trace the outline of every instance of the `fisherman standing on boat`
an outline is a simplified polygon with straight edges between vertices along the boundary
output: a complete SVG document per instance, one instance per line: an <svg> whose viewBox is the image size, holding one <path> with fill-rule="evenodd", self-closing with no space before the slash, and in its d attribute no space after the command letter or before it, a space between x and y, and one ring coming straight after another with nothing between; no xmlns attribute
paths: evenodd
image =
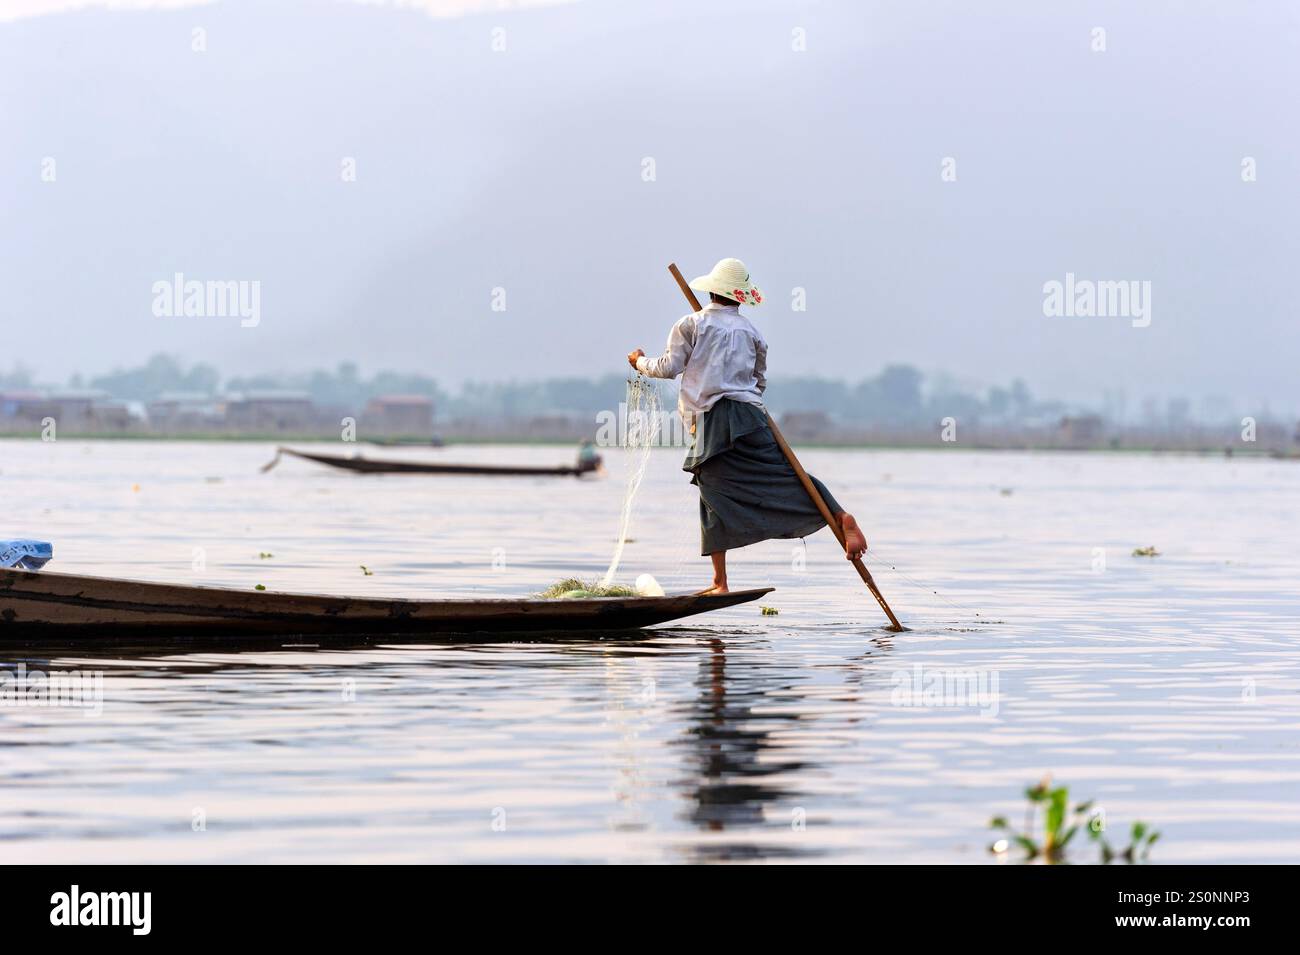
<svg viewBox="0 0 1300 955"><path fill-rule="evenodd" d="M751 283L748 269L736 258L721 259L709 274L690 281L690 288L709 293L711 303L679 320L671 329L664 355L649 359L640 347L627 355L628 362L647 377L672 379L680 375L679 410L694 439L683 466L699 489L702 553L713 560L713 583L704 593L727 593L726 551L768 539L805 537L827 525L782 452L768 424L762 396L766 386L767 343L739 308L741 304L759 306L762 292ZM868 547L856 520L842 508L821 482L811 478L844 533L847 559L861 558Z"/></svg>

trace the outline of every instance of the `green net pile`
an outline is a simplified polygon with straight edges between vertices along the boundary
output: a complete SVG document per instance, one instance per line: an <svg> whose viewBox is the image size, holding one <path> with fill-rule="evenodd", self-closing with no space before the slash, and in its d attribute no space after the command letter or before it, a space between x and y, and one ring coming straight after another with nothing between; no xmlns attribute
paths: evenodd
<svg viewBox="0 0 1300 955"><path fill-rule="evenodd" d="M634 589L619 585L603 586L598 583L588 583L576 578L567 578L559 581L538 594L539 599L567 599L601 597L630 597L638 595Z"/></svg>

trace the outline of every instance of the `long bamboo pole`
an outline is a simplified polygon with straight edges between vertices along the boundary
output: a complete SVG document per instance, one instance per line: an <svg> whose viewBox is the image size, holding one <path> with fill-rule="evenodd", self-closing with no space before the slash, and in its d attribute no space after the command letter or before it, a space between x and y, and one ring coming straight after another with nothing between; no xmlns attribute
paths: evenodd
<svg viewBox="0 0 1300 955"><path fill-rule="evenodd" d="M847 550L844 532L822 496L802 466L769 412L767 422L780 449L807 493L841 545ZM851 562L890 621L893 629L897 632L905 630L885 600L868 569L860 558L853 558ZM694 310L699 311L701 306L693 291L676 265L671 263L669 270Z"/></svg>

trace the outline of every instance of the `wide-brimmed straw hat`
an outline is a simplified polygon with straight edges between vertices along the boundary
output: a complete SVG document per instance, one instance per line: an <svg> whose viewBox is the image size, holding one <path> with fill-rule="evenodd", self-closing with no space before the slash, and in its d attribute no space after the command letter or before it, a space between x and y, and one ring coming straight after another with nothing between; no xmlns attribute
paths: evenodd
<svg viewBox="0 0 1300 955"><path fill-rule="evenodd" d="M688 285L696 291L709 292L733 299L743 304L758 305L762 303L763 297L760 290L750 282L749 270L742 261L734 258L726 258L719 261L708 274L691 280Z"/></svg>

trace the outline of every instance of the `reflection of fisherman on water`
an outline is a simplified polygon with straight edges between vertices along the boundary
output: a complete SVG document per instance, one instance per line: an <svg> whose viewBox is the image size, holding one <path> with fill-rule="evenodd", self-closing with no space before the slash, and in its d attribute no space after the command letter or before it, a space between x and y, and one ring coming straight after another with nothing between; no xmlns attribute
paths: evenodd
<svg viewBox="0 0 1300 955"><path fill-rule="evenodd" d="M687 763L694 775L681 782L681 790L691 804L686 818L705 833L731 832L726 842L710 840L686 848L689 854L705 861L797 857L821 854L815 842L799 846L787 838L795 809L813 798L799 783L823 766L808 759L778 758L786 754L810 752L791 735L807 733L808 714L799 715L799 708L781 705L797 695L807 679L806 671L784 669L767 655L747 656L734 650L729 667L724 641L714 638L700 645L709 652L702 659L695 684L699 692L685 707ZM889 679L878 665L892 647L888 640L872 640L874 646L841 666L844 702L861 704L873 688L884 691Z"/></svg>
<svg viewBox="0 0 1300 955"><path fill-rule="evenodd" d="M775 720L797 720L797 714L766 712L756 717L755 708L772 702L768 691L774 688L763 678L772 672L768 662L733 667L729 675L723 640L708 640L709 655L703 659L696 685L700 691L692 703L688 733L689 757L698 775L687 784L687 796L695 801L688 819L709 832L765 825L765 807L798 796L800 792L769 783L768 778L797 772L805 767L805 762L770 758L779 751L772 738ZM729 845L724 850L729 857L771 855L770 851L755 846Z"/></svg>

